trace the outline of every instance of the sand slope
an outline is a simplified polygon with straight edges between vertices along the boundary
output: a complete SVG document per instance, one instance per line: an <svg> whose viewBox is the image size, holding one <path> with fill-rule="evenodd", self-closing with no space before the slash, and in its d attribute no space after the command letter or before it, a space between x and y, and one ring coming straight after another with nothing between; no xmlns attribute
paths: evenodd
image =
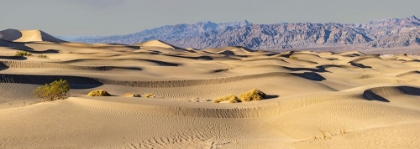
<svg viewBox="0 0 420 149"><path fill-rule="evenodd" d="M301 51L275 53L264 51L254 51L240 47L228 47L202 50L190 49L181 49L157 40L134 45L93 44L43 42L29 43L9 42L13 41L33 41L40 39L32 36L21 36L14 40L9 36L0 43L0 130L0 148L250 148L283 148L287 149L300 148L355 148L418 148L420 136L420 56L412 55L369 55L354 51L344 53ZM70 99L51 102L37 103L31 92L38 86L58 79L66 79L71 83ZM260 89L268 94L270 98L256 102L228 104L214 104L211 100L220 96L231 94L239 94L254 88ZM93 89L105 89L114 96L108 97L87 97L86 94ZM12 48L15 44L27 48L34 56L21 57L13 56L18 49ZM143 93L154 93L156 98L143 98L123 97L128 92ZM48 59L36 57L41 54L48 55Z"/></svg>

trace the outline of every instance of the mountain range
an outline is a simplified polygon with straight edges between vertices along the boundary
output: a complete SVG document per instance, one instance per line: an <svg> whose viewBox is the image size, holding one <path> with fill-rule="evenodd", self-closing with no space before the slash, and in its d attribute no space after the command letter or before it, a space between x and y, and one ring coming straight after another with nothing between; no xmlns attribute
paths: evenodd
<svg viewBox="0 0 420 149"><path fill-rule="evenodd" d="M396 18L371 21L366 23L360 24L326 23L288 23L266 24L256 24L246 21L226 23L202 22L194 24L186 24L168 25L131 34L125 35L101 36L55 36L61 39L74 42L99 43L108 43L131 44L152 40L160 40L179 47L187 47L199 49L224 47L225 46L241 46L252 49L285 49L340 46L354 46L372 48L389 48L415 46L420 46L420 19L414 16L406 18Z"/></svg>

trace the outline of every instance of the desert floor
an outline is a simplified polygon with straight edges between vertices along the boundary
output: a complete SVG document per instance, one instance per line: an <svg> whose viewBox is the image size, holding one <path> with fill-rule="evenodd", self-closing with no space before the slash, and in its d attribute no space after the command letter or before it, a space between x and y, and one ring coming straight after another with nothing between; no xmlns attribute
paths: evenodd
<svg viewBox="0 0 420 149"><path fill-rule="evenodd" d="M0 41L0 148L207 148L229 148L322 149L330 148L335 149L371 149L420 148L420 56L408 54L385 55L365 54L355 51L341 53L301 51L275 53L263 51L252 51L239 47L230 47L200 50L178 48L159 41L151 41L134 45L126 45L38 42L24 43ZM39 102L31 93L36 87L60 79L67 79L71 85L70 98L49 102ZM269 95L268 99L242 103L211 103L214 98L231 94L237 95L255 88L261 90ZM108 97L88 97L86 93L95 89L105 89L114 96ZM124 97L125 93L154 93L157 97L151 98ZM19 49L29 51L34 55L24 57L14 56ZM47 55L47 58L36 57L41 54Z"/></svg>

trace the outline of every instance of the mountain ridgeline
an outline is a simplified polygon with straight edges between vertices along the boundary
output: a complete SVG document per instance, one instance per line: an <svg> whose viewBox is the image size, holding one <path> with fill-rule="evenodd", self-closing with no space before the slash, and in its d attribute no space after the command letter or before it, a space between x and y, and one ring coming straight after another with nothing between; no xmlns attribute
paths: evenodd
<svg viewBox="0 0 420 149"><path fill-rule="evenodd" d="M214 48L228 46L241 46L253 49L284 49L339 46L347 46L352 45L361 47L378 48L388 48L414 46L420 46L420 19L414 16L406 18L400 19L395 18L382 20L377 20L362 24L323 23L289 23L267 24L254 24L247 21L227 23L200 22L195 24L187 24L169 25L126 35L103 36L56 36L67 41L94 43L109 43L132 44L157 39L179 47L188 47L200 49L209 48Z"/></svg>

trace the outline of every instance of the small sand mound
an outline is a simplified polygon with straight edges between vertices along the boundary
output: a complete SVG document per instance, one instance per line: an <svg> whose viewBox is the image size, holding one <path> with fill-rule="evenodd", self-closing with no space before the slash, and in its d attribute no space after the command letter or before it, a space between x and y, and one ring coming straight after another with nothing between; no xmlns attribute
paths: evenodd
<svg viewBox="0 0 420 149"><path fill-rule="evenodd" d="M58 42L56 43L62 42L66 42L66 41L56 38L40 30L20 30L12 29L8 29L6 30L0 31L0 39L13 42L43 42L41 41L48 42Z"/></svg>

